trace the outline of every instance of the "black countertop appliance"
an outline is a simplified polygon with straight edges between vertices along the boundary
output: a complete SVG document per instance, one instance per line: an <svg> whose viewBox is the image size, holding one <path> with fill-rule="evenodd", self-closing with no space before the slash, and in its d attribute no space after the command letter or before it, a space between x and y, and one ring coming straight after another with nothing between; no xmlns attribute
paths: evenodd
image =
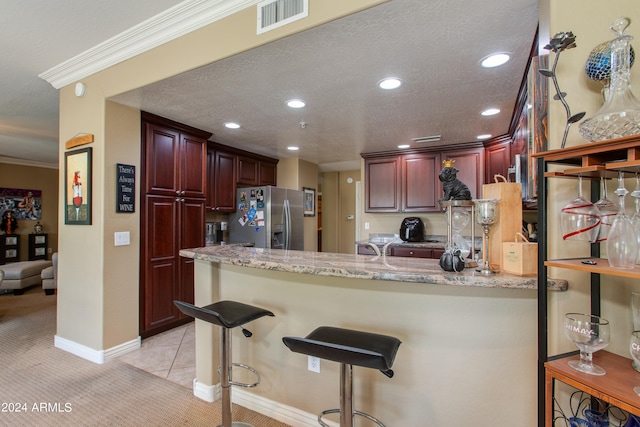
<svg viewBox="0 0 640 427"><path fill-rule="evenodd" d="M424 240L425 232L425 227L423 221L418 217L408 217L403 219L399 232L399 235L402 240L408 242L421 242Z"/></svg>

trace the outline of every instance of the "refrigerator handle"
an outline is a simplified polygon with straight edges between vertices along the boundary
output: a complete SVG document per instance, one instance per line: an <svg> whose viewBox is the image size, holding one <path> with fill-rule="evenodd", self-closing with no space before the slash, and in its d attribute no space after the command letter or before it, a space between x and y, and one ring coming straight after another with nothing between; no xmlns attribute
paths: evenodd
<svg viewBox="0 0 640 427"><path fill-rule="evenodd" d="M285 242L284 242L286 250L290 249L291 233L291 216L290 207L288 199L285 199L284 202L285 225Z"/></svg>

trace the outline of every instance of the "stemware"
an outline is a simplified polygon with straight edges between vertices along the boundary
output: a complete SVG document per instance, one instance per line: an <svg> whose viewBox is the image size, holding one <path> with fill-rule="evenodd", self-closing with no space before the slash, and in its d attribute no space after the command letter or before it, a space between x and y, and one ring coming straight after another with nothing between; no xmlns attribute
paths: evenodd
<svg viewBox="0 0 640 427"><path fill-rule="evenodd" d="M630 344L630 352L633 359L636 363L640 363L640 331L637 330L632 333ZM633 390L636 394L640 396L640 385L634 387Z"/></svg>
<svg viewBox="0 0 640 427"><path fill-rule="evenodd" d="M594 204L600 212L601 222L597 242L602 242L606 241L611 227L618 210L615 204L607 198L607 189L605 177L601 177L600 185L601 189L600 193L601 195L600 199Z"/></svg>
<svg viewBox="0 0 640 427"><path fill-rule="evenodd" d="M501 199L478 199L474 200L476 209L476 217L477 223L483 227L483 247L482 251L483 261L483 265L478 267L476 270L482 274L490 275L498 272L499 271L491 267L489 261L489 227L497 222L499 206L498 203Z"/></svg>
<svg viewBox="0 0 640 427"><path fill-rule="evenodd" d="M618 268L633 268L636 262L638 251L638 243L634 228L630 220L625 212L625 206L624 199L628 191L624 185L623 172L619 171L618 186L615 192L618 196L619 209L612 224L607 240L607 248L608 260L611 267Z"/></svg>
<svg viewBox="0 0 640 427"><path fill-rule="evenodd" d="M598 237L601 222L600 213L595 204L584 198L582 194L582 177L578 176L578 193L577 197L561 209L561 227L564 240L579 240L583 241L596 242Z"/></svg>
<svg viewBox="0 0 640 427"><path fill-rule="evenodd" d="M603 375L606 373L604 369L592 363L592 354L608 345L610 335L609 322L601 317L593 315L577 313L567 313L565 316L564 325L565 335L577 346L580 351L580 359L568 361L569 366L578 371L592 375Z"/></svg>
<svg viewBox="0 0 640 427"><path fill-rule="evenodd" d="M636 259L636 264L640 264L640 177L637 172L635 175L636 181L636 185L635 189L631 192L631 196L635 198L635 212L631 220L632 224L634 228L634 232L637 240L638 248L638 255Z"/></svg>
<svg viewBox="0 0 640 427"><path fill-rule="evenodd" d="M630 304L632 320L633 331L640 331L640 292L632 291ZM632 366L636 371L640 372L640 364L634 360L632 362Z"/></svg>

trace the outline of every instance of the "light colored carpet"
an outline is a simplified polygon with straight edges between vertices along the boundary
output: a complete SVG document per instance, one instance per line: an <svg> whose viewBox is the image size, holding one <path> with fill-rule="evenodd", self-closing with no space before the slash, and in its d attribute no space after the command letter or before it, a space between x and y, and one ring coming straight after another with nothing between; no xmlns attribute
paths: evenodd
<svg viewBox="0 0 640 427"><path fill-rule="evenodd" d="M0 406L0 426L181 426L215 426L221 423L220 402L208 403L193 396L192 391L117 360L98 365L53 347L55 331L56 296L46 296L40 287L28 289L22 296L0 295ZM259 427L288 427L282 423L239 406L234 406L232 419L249 423Z"/></svg>

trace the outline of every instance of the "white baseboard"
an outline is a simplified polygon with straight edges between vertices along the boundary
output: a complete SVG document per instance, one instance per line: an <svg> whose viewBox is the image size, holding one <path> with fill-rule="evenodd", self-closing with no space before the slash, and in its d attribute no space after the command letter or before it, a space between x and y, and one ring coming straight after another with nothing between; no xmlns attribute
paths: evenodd
<svg viewBox="0 0 640 427"><path fill-rule="evenodd" d="M318 427L317 416L297 409L248 392L241 388L237 387L232 389L231 394L232 402L239 405L294 427ZM208 386L194 379L193 384L193 395L205 401L210 402L221 399L221 388L219 383L212 386ZM326 423L332 427L340 427L337 423L327 421Z"/></svg>
<svg viewBox="0 0 640 427"><path fill-rule="evenodd" d="M139 349L141 345L141 337L106 350L96 350L91 348L56 335L54 338L54 347L58 348L95 363L98 364L102 364L109 360L112 360L128 352Z"/></svg>

